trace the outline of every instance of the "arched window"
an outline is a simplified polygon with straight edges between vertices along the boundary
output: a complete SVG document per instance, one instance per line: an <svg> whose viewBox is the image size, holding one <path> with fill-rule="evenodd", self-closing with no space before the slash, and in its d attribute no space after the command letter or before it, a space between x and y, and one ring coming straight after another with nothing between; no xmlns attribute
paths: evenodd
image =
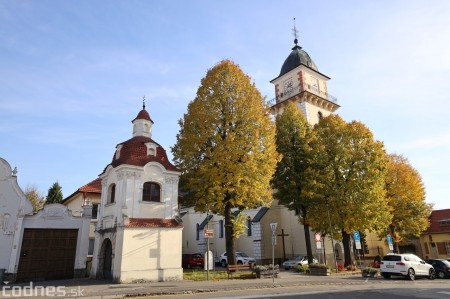
<svg viewBox="0 0 450 299"><path fill-rule="evenodd" d="M156 202L160 202L161 201L160 196L160 185L156 183L152 182L145 182L143 186L143 190L142 201Z"/></svg>
<svg viewBox="0 0 450 299"><path fill-rule="evenodd" d="M200 226L197 222L196 227L196 240L199 240L200 238Z"/></svg>
<svg viewBox="0 0 450 299"><path fill-rule="evenodd" d="M113 183L112 185L111 183L108 189L108 193L107 204L110 204L115 202L115 191L116 185Z"/></svg>
<svg viewBox="0 0 450 299"><path fill-rule="evenodd" d="M318 114L318 120L321 121L319 120L323 119L323 115L321 111L319 111Z"/></svg>
<svg viewBox="0 0 450 299"><path fill-rule="evenodd" d="M252 236L252 221L250 217L248 217L247 220L247 234L248 236Z"/></svg>

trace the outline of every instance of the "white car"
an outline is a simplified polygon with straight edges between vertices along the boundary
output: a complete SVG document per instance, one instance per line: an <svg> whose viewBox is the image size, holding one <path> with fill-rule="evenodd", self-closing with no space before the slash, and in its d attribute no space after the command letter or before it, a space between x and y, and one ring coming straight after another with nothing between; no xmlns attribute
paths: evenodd
<svg viewBox="0 0 450 299"><path fill-rule="evenodd" d="M282 263L282 267L286 270L293 269L297 268L298 265L308 265L308 260L307 256L296 256L294 259L288 260ZM318 263L317 259L315 258L313 258L313 263Z"/></svg>
<svg viewBox="0 0 450 299"><path fill-rule="evenodd" d="M436 275L435 271L432 265L428 264L424 261L415 255L411 254L386 254L383 258L380 264L380 272L383 277L387 279L391 277L391 275L399 275L404 276L413 281L417 276L422 276L427 277L430 279L435 279Z"/></svg>
<svg viewBox="0 0 450 299"><path fill-rule="evenodd" d="M244 253L240 252L236 252L236 264L251 264L255 265L256 264L256 260L252 257L250 257ZM225 252L220 255L219 259L222 266L222 267L226 267L227 263L227 253Z"/></svg>

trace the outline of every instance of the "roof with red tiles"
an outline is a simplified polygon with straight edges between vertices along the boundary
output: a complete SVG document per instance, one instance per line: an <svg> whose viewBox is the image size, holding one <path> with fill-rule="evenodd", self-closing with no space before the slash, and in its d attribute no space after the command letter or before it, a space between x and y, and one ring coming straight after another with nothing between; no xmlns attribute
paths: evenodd
<svg viewBox="0 0 450 299"><path fill-rule="evenodd" d="M101 185L102 179L100 178L98 178L79 188L78 191L83 192L95 193L99 193L99 195L102 191L102 183Z"/></svg>
<svg viewBox="0 0 450 299"><path fill-rule="evenodd" d="M429 228L424 232L427 233L445 233L450 232L450 225L441 225L443 220L446 220L447 224L448 223L450 222L450 209L444 209L442 210L433 210L429 218L430 220L430 224Z"/></svg>
<svg viewBox="0 0 450 299"><path fill-rule="evenodd" d="M136 117L132 122L133 122L138 119L142 119L150 121L153 123L154 123L151 119L149 114L145 109L144 107L144 109L140 111Z"/></svg>
<svg viewBox="0 0 450 299"><path fill-rule="evenodd" d="M168 170L180 172L168 159L166 152L163 147L150 138L143 136L136 136L122 143L118 144L118 146L121 145L120 153L117 159L115 152L111 163L105 167L103 173L110 164L113 168L124 164L136 166L144 166L150 162L157 162L164 166ZM147 148L146 143L148 143L151 142L157 145L156 152L156 156L147 154Z"/></svg>
<svg viewBox="0 0 450 299"><path fill-rule="evenodd" d="M178 221L174 219L170 219L144 218L129 218L129 220L128 224L124 224L126 228L147 228L152 227L161 228L180 228L183 226Z"/></svg>
<svg viewBox="0 0 450 299"><path fill-rule="evenodd" d="M102 179L98 178L83 186L78 189L73 193L64 199L62 201L63 204L71 199L72 199L73 196L79 193L94 193L101 194L102 190L101 180Z"/></svg>

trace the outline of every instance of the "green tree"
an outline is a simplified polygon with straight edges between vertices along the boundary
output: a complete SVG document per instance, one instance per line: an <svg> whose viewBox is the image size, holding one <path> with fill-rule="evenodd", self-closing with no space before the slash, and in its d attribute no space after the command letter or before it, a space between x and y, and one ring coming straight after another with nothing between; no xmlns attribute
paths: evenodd
<svg viewBox="0 0 450 299"><path fill-rule="evenodd" d="M198 89L196 97L188 106L188 111L179 122L180 130L177 136L177 142L172 148L175 163L183 172L182 177L185 201L194 204L196 211L210 211L224 216L225 226L226 249L229 263L235 264L234 231L232 209L236 208L240 210L270 205L272 200L270 182L279 158L275 144L275 127L271 119L265 100L255 86L236 64L229 60L223 60L207 72Z"/></svg>
<svg viewBox="0 0 450 299"><path fill-rule="evenodd" d="M45 198L35 185L27 185L24 192L27 199L32 203L34 212L38 211L42 208L45 201Z"/></svg>
<svg viewBox="0 0 450 299"><path fill-rule="evenodd" d="M355 121L347 123L337 115L331 115L321 120L315 127L318 138L318 161L321 165L321 173L318 177L320 193L323 200L313 207L310 216L314 215L311 225L320 231L329 231L331 221L334 236L342 238L344 247L345 265L351 265L350 235L355 231L362 231L366 230L379 232L389 225L391 217L385 196L384 183L386 164L386 155L383 143L375 140L370 130L362 123ZM330 214L329 220L324 216Z"/></svg>
<svg viewBox="0 0 450 299"><path fill-rule="evenodd" d="M62 188L59 184L58 182L54 182L51 188L49 188L45 204L56 203L60 203L62 200L63 199Z"/></svg>
<svg viewBox="0 0 450 299"><path fill-rule="evenodd" d="M388 230L393 239L394 245L394 251L398 253L398 245L407 242L409 237L414 236L420 236L421 232L427 229L429 225L429 216L432 209L432 205L425 202L425 189L420 175L416 169L414 169L406 158L400 155L390 154L388 158L387 173L385 177L385 182L386 196L389 205L392 211L393 217Z"/></svg>
<svg viewBox="0 0 450 299"><path fill-rule="evenodd" d="M299 218L304 227L306 249L309 263L313 263L313 258L310 239L309 212L309 206L314 203L316 194L315 190L317 186L316 180L317 174L315 159L316 150L312 147L314 139L314 133L303 114L294 103L289 102L282 113L276 117L276 135L277 150L282 156L281 160L277 165L276 171L272 181L273 186L275 190L274 197L281 204L294 211Z"/></svg>

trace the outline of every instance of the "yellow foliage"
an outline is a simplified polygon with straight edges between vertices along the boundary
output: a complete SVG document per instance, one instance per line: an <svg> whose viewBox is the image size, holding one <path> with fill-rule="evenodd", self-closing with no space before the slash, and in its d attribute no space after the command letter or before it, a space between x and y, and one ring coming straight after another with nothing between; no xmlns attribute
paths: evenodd
<svg viewBox="0 0 450 299"><path fill-rule="evenodd" d="M247 215L243 214L244 213L239 213L237 216L233 217L232 217L231 221L233 225L234 229L233 235L233 239L236 239L245 234L245 233L248 228L246 224L247 220Z"/></svg>

